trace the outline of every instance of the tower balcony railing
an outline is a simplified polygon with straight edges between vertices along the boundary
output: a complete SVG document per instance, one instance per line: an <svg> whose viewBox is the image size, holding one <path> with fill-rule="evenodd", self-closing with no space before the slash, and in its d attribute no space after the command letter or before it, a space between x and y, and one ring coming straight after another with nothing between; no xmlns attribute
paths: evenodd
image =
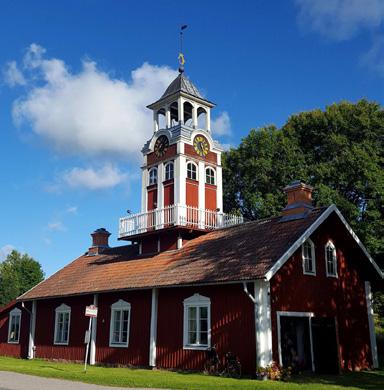
<svg viewBox="0 0 384 390"><path fill-rule="evenodd" d="M224 213L212 210L202 209L196 207L174 204L163 208L135 214L120 218L119 225L119 238L124 238L156 230L179 226L188 228L208 231L240 224L244 222L243 217L237 215Z"/></svg>

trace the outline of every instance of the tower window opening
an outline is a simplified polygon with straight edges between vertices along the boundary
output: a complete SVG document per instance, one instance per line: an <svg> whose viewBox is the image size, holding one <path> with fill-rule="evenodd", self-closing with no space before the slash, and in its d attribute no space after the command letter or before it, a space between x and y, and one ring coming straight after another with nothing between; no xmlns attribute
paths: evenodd
<svg viewBox="0 0 384 390"><path fill-rule="evenodd" d="M193 180L197 180L197 169L196 165L192 162L189 162L187 165L187 178Z"/></svg>
<svg viewBox="0 0 384 390"><path fill-rule="evenodd" d="M210 168L206 168L206 184L216 185L215 184L215 173L214 169Z"/></svg>
<svg viewBox="0 0 384 390"><path fill-rule="evenodd" d="M197 121L198 121L197 125L199 129L206 129L207 113L205 109L201 107L199 107L197 111Z"/></svg>
<svg viewBox="0 0 384 390"><path fill-rule="evenodd" d="M189 102L184 102L184 106L183 104L184 110L184 124L190 127L194 126L193 125L193 105Z"/></svg>
<svg viewBox="0 0 384 390"><path fill-rule="evenodd" d="M157 112L158 116L157 121L158 119L158 127L159 129L163 129L166 128L166 113L164 107Z"/></svg>
<svg viewBox="0 0 384 390"><path fill-rule="evenodd" d="M170 162L166 164L165 169L165 180L170 180L174 178L174 163L172 162Z"/></svg>
<svg viewBox="0 0 384 390"><path fill-rule="evenodd" d="M157 168L152 168L151 170L150 168L149 175L149 185L152 185L157 184L157 179L158 177L157 172Z"/></svg>
<svg viewBox="0 0 384 390"><path fill-rule="evenodd" d="M171 128L172 127L178 124L179 120L178 104L177 102L173 102L170 106Z"/></svg>

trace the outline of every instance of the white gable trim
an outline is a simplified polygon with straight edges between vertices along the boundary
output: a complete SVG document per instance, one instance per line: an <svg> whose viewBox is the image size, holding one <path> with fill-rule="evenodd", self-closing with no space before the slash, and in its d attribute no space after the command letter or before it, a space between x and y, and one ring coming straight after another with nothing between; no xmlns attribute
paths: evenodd
<svg viewBox="0 0 384 390"><path fill-rule="evenodd" d="M265 275L265 277L268 282L285 263L296 251L311 235L329 216L333 212L335 212L343 223L348 231L356 242L360 247L368 259L374 267L382 279L384 277L383 273L379 267L375 262L369 254L367 250L335 205L330 205L322 214L299 238L280 258Z"/></svg>

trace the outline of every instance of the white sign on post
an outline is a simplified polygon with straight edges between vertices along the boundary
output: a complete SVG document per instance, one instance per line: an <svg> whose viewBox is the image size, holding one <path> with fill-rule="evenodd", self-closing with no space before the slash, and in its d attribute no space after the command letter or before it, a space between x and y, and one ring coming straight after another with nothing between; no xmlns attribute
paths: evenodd
<svg viewBox="0 0 384 390"><path fill-rule="evenodd" d="M98 313L98 308L94 305L89 305L91 306L86 306L85 315L87 317L89 317L89 326L87 331L86 332L85 337L86 349L84 367L84 371L86 372L87 367L87 363L89 348L90 339L91 331L92 318L96 318Z"/></svg>
<svg viewBox="0 0 384 390"><path fill-rule="evenodd" d="M85 316L89 317L93 317L93 318L97 317L98 312L98 308L96 306L92 305L88 306L86 306L85 315Z"/></svg>

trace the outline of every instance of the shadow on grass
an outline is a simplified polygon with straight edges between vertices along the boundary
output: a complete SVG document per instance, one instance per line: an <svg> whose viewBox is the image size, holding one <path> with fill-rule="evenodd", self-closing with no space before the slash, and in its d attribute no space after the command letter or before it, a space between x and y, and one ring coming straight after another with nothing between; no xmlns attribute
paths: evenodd
<svg viewBox="0 0 384 390"><path fill-rule="evenodd" d="M361 389L372 390L384 390L384 370L376 370L374 371L365 371L353 373L347 373L340 375L314 375L306 374L299 377L295 377L289 382L305 385L312 384L335 385L346 387L353 387Z"/></svg>
<svg viewBox="0 0 384 390"><path fill-rule="evenodd" d="M60 371L64 372L66 370L57 367L49 366L45 365L43 366L39 366L40 368L45 369L50 369L58 371Z"/></svg>

